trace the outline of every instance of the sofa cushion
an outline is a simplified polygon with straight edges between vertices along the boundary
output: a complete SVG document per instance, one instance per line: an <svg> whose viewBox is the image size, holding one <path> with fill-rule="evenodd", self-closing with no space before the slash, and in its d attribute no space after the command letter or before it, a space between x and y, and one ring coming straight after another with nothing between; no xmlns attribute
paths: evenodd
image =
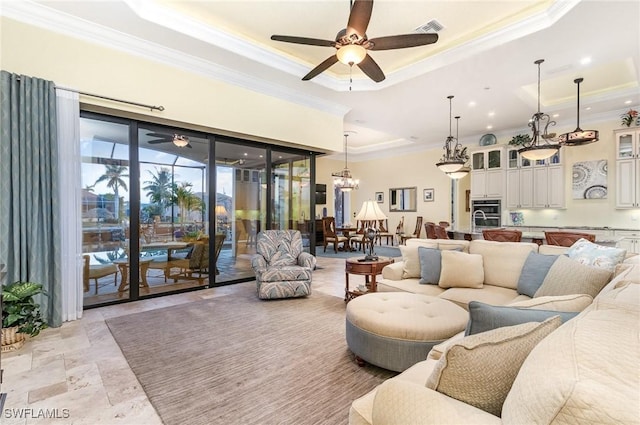
<svg viewBox="0 0 640 425"><path fill-rule="evenodd" d="M479 301L494 305L504 305L513 301L518 295L515 289L511 289L497 286L486 285L479 289L471 288L450 288L445 290L439 297L453 302L468 310L468 303L471 301ZM419 285L423 287L434 287L431 285Z"/></svg>
<svg viewBox="0 0 640 425"><path fill-rule="evenodd" d="M446 290L436 285L429 285L419 284L419 278L409 278L407 279L396 280L382 279L377 281L377 288L378 292L396 292L400 291L433 296L438 296Z"/></svg>
<svg viewBox="0 0 640 425"><path fill-rule="evenodd" d="M560 317L553 317L541 323L534 322L500 328L466 337L452 346L442 355L428 379L425 386L500 417L503 403L522 364L531 351L539 342L560 325Z"/></svg>
<svg viewBox="0 0 640 425"><path fill-rule="evenodd" d="M530 251L524 264L518 281L517 288L518 293L533 297L535 293L542 284L549 270L558 257L555 255L544 255L533 252Z"/></svg>
<svg viewBox="0 0 640 425"><path fill-rule="evenodd" d="M500 242L480 240L474 240L470 242L469 253L482 255L485 272L484 283L486 284L516 289L523 266L530 252L537 252L538 246L533 243L511 242Z"/></svg>
<svg viewBox="0 0 640 425"><path fill-rule="evenodd" d="M550 269L542 284L533 297L538 297L550 295L587 294L595 297L611 278L612 272L608 270L593 267L581 264L565 256L559 256Z"/></svg>
<svg viewBox="0 0 640 425"><path fill-rule="evenodd" d="M484 280L483 258L481 255L471 254L450 250L440 251L442 256L440 277L438 285L443 288L482 288Z"/></svg>
<svg viewBox="0 0 640 425"><path fill-rule="evenodd" d="M616 265L624 261L626 254L626 250L617 248L603 246L591 242L583 238L581 238L570 247L567 252L568 257L582 264L605 269L614 272Z"/></svg>
<svg viewBox="0 0 640 425"><path fill-rule="evenodd" d="M469 313L470 317L465 330L465 335L472 335L501 327L516 325L529 322L541 322L551 317L559 315L563 323L575 317L578 313L576 312L565 312L549 310L533 309L517 307L499 306L495 306L475 301L469 302Z"/></svg>
<svg viewBox="0 0 640 425"><path fill-rule="evenodd" d="M615 289L595 299L592 306L551 334L534 349L524 363L503 406L503 423L510 424L556 423L561 424L637 424L640 416L640 404L637 397L640 392L640 379L638 373L638 355L640 351L639 326L640 321L639 292L633 295L624 291L633 291L633 287L628 286L619 292Z"/></svg>
<svg viewBox="0 0 640 425"><path fill-rule="evenodd" d="M294 281L311 281L312 275L312 271L310 268L297 266L284 266L280 267L277 267L265 269L258 275L258 279L262 282Z"/></svg>
<svg viewBox="0 0 640 425"><path fill-rule="evenodd" d="M507 305L511 307L519 307L535 309L539 309L570 312L581 312L593 302L593 297L586 294L569 294L571 295L553 296L544 296L522 301L512 302Z"/></svg>
<svg viewBox="0 0 640 425"><path fill-rule="evenodd" d="M439 249L423 247L418 247L418 253L421 271L419 284L433 284L437 285L439 281L441 272L441 254Z"/></svg>
<svg viewBox="0 0 640 425"><path fill-rule="evenodd" d="M424 239L407 239L407 245L400 245L399 247L402 255L403 267L402 279L411 278L420 278L420 265L418 253L418 247L423 246L431 248L438 248L437 242Z"/></svg>
<svg viewBox="0 0 640 425"><path fill-rule="evenodd" d="M439 239L435 241L437 241L439 250L458 250L464 252L469 252L469 246L470 242L465 240L461 240L451 239L448 240L444 239Z"/></svg>

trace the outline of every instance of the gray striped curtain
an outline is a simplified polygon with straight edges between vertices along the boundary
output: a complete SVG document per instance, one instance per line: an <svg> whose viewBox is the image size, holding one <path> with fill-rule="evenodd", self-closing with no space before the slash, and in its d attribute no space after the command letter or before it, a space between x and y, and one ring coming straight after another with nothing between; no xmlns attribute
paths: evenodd
<svg viewBox="0 0 640 425"><path fill-rule="evenodd" d="M50 326L60 326L62 321L60 233L58 199L58 151L56 113L56 100L54 82L0 71L0 262L7 265L6 283L10 283L18 280L42 283L48 295L39 297L36 301L40 303L42 311Z"/></svg>

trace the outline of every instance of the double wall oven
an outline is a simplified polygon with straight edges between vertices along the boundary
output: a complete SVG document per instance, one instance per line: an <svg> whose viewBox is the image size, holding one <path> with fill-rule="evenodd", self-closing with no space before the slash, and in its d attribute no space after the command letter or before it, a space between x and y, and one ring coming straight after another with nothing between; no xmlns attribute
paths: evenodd
<svg viewBox="0 0 640 425"><path fill-rule="evenodd" d="M502 213L501 206L501 200L472 200L472 224L474 229L490 228L501 227L501 217Z"/></svg>

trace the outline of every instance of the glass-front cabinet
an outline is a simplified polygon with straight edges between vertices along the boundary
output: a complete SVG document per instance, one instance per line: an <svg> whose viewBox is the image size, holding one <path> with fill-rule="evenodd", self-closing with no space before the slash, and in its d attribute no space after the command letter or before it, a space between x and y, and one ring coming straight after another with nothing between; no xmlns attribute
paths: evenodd
<svg viewBox="0 0 640 425"><path fill-rule="evenodd" d="M616 153L616 208L640 208L640 129L623 129L615 131Z"/></svg>

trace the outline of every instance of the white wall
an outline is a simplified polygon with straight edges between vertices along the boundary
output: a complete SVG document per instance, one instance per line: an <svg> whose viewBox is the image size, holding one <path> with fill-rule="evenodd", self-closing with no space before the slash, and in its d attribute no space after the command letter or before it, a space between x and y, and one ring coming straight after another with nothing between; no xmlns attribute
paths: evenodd
<svg viewBox="0 0 640 425"><path fill-rule="evenodd" d="M242 135L246 138L334 151L342 150L343 117L232 85L181 69L17 22L7 18L0 18L0 49L2 53L2 69L11 72L54 81L58 85L81 91L148 104L165 106L164 112L154 111L84 96L80 99L82 103L127 112L149 121L163 123L180 123L183 127Z"/></svg>

